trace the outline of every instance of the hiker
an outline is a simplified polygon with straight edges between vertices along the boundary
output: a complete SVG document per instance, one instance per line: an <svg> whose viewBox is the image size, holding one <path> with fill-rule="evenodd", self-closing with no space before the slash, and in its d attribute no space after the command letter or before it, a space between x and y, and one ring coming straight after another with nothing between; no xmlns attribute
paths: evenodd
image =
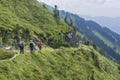
<svg viewBox="0 0 120 80"><path fill-rule="evenodd" d="M2 42L0 42L0 48L2 48Z"/></svg>
<svg viewBox="0 0 120 80"><path fill-rule="evenodd" d="M42 40L39 40L38 45L40 51L41 51L43 43Z"/></svg>
<svg viewBox="0 0 120 80"><path fill-rule="evenodd" d="M19 43L20 54L24 54L24 45L22 41Z"/></svg>
<svg viewBox="0 0 120 80"><path fill-rule="evenodd" d="M34 44L33 40L30 40L29 49L30 47L30 52L32 55L34 48Z"/></svg>

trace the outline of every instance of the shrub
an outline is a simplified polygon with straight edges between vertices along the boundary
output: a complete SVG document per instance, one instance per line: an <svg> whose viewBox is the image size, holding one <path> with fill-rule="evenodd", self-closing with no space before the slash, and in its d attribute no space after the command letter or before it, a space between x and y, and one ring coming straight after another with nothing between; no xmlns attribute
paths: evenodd
<svg viewBox="0 0 120 80"><path fill-rule="evenodd" d="M11 51L7 51L0 49L0 59L3 60L1 59L6 59L10 58L14 56L15 52Z"/></svg>

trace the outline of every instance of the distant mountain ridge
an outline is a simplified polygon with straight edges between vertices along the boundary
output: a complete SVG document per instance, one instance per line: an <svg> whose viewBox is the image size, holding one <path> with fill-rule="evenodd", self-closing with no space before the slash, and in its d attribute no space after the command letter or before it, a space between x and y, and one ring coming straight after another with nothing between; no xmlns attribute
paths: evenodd
<svg viewBox="0 0 120 80"><path fill-rule="evenodd" d="M120 34L120 17L113 18L109 17L100 16L96 17L87 16L83 15L80 16L84 18L87 20L91 20L95 21L103 26L110 28L110 29L119 34Z"/></svg>

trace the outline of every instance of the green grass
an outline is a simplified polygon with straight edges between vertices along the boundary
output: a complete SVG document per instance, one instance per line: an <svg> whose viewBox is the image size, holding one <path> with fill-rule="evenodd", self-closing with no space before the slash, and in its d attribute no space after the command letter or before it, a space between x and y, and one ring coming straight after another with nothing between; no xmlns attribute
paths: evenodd
<svg viewBox="0 0 120 80"><path fill-rule="evenodd" d="M51 13L38 2L35 0L25 0L27 1L19 0L15 1L9 0L1 0L0 5L1 8L0 13L0 30L3 30L0 32L4 35L2 35L4 45L5 44L11 44L7 42L9 41L7 40L11 39L17 39L19 42L19 35L22 34L25 42L29 42L28 41L31 37L37 39L42 39L46 42L52 39L55 43L55 44L51 44L50 46L55 47L57 42L62 41L58 38L61 38L62 40L66 37L63 35L58 35L60 34L64 34L69 31L70 28L69 25L62 21L58 19L56 22L56 20L52 13ZM64 41L57 47L59 47L64 44L65 41ZM8 38L9 35L9 39Z"/></svg>
<svg viewBox="0 0 120 80"><path fill-rule="evenodd" d="M2 49L0 49L0 60L7 59L8 59L12 57L16 54L14 51L6 51Z"/></svg>
<svg viewBox="0 0 120 80"><path fill-rule="evenodd" d="M30 54L29 51L25 51L25 53L26 54L17 56L16 58L12 60L8 60L0 61L0 79L3 80L42 80L88 80L89 76L93 75L95 80L111 80L116 79L114 80L119 80L120 78L118 73L117 64L115 64L104 57L102 56L90 46L90 47L85 46L81 44L81 47L77 48L66 48L62 47L59 49L55 49L47 47L43 48L42 53L40 53L37 51L34 52L34 54ZM96 66L95 63L97 59L99 62L100 67ZM96 58L92 56L94 56L99 56Z"/></svg>

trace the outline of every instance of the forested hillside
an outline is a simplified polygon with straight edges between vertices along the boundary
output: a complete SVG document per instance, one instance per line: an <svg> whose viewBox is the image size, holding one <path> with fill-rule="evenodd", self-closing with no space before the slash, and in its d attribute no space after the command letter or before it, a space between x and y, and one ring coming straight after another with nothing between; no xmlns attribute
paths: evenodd
<svg viewBox="0 0 120 80"><path fill-rule="evenodd" d="M99 24L91 20L88 21L82 18L77 15L67 12L63 11L60 11L60 18L61 18L66 21L70 23L72 21L73 24L79 32L83 35L84 35L84 39L82 40L86 41L84 40L89 40L92 45L94 45L94 44L100 48L103 53L106 57L111 59L119 63L120 63L120 44L119 39L120 41L120 35L117 34L109 29L105 27L103 27Z"/></svg>

